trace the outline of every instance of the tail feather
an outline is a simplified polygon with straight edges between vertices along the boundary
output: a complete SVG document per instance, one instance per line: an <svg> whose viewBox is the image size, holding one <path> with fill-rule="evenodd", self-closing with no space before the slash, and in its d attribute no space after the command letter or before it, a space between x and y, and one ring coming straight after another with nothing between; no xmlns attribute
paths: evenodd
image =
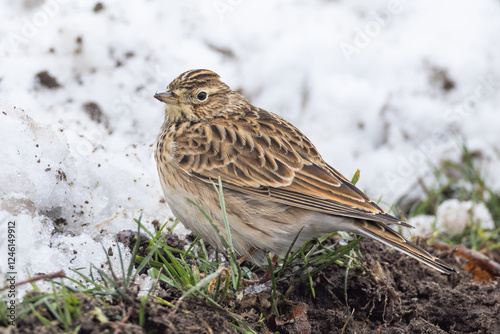
<svg viewBox="0 0 500 334"><path fill-rule="evenodd" d="M440 259L433 256L429 253L390 228L383 223L371 221L359 221L360 227L359 225L360 234L369 237L394 248L399 251L429 266L442 273L448 274L452 272L458 272L455 269Z"/></svg>

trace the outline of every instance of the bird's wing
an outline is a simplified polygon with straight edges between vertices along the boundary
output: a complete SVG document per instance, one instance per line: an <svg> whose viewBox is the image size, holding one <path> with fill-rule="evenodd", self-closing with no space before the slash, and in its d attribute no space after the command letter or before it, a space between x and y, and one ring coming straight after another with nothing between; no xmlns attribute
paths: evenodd
<svg viewBox="0 0 500 334"><path fill-rule="evenodd" d="M240 114L236 114L195 123L189 122L176 124L172 132L175 148L175 158L180 166L188 173L206 182L216 182L219 176L223 182L224 187L244 193L266 197L271 200L297 207L329 214L371 220L389 224L408 225L385 212L343 176L323 160L314 146L298 129L277 115L261 110L255 110Z"/></svg>

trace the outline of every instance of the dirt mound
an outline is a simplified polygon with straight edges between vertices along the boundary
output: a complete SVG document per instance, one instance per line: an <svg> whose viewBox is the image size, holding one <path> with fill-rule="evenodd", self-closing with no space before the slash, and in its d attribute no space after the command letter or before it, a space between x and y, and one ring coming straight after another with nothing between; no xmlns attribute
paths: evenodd
<svg viewBox="0 0 500 334"><path fill-rule="evenodd" d="M155 294L176 307L155 303L150 299L145 305L135 293L131 293L129 302L118 302L109 304L103 300L78 293L76 297L82 302L81 316L71 327L83 333L100 333L104 332L127 333L157 332L162 333L235 333L239 332L229 324L235 317L249 325L258 333L385 333L389 334L404 333L485 333L500 333L500 290L498 282L478 283L464 267L464 261L451 250L439 251L422 243L429 251L455 267L460 273L448 275L441 274L400 253L371 240L364 240L361 244L362 262L366 269L351 269L346 277L346 269L334 264L312 278L316 295L314 299L309 283L305 280L291 287L288 281L278 283L278 297L275 302L280 316L273 315L269 289L257 295L248 294L240 300L227 300L224 304L229 310L224 311L190 298L178 303L181 293L164 285ZM0 328L0 333L57 333L65 330L57 325L46 327L32 314L19 321L17 328L8 329ZM48 309L42 307L37 310L47 319L51 319ZM140 326L142 314L144 322Z"/></svg>
<svg viewBox="0 0 500 334"><path fill-rule="evenodd" d="M489 284L475 282L471 274L466 271L463 264L450 252L439 252L429 247L427 249L455 267L460 273L449 275L441 274L402 254L370 240L364 240L361 245L361 251L364 255L363 262L368 271L364 273L358 269L349 272L347 282L347 300L349 307L346 306L345 283L346 285L345 269L338 266L331 266L315 277L314 284L317 298L313 298L307 282L302 283L295 289L286 302L281 303L281 310L285 315L295 305L304 306L304 312L310 325L310 331L303 331L304 325L290 326L291 322L271 329L286 333L385 333L500 333L500 289L497 281Z"/></svg>

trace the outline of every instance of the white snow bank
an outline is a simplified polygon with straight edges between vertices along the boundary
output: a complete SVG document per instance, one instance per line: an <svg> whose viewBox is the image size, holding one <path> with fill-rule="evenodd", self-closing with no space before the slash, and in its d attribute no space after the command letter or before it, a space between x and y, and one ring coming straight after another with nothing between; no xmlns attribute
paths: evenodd
<svg viewBox="0 0 500 334"><path fill-rule="evenodd" d="M457 138L465 138L476 155L490 187L500 192L498 144L500 140L500 66L500 7L496 0L420 2L384 0L355 2L314 0L274 1L185 0L166 4L159 1L102 1L104 9L95 13L93 2L58 0L0 1L0 252L6 253L6 222L15 220L18 224L17 251L19 279L30 273L52 271L105 263L100 243L109 248L117 231L136 228L133 220L144 210L143 221L148 227L153 218L165 222L171 215L162 198L151 149L162 121L163 106L152 97L181 72L198 67L215 70L233 89L240 89L256 105L284 116L298 126L317 146L325 159L349 179L359 167L362 177L357 185L375 199L383 196L381 205L387 209L401 195L410 192L412 199L426 196L416 185L416 179L432 180L428 162L438 165L443 159L461 160ZM55 90L41 86L35 76L45 70L62 85ZM99 111L94 120L84 106L93 102ZM0 276L7 271L7 264L1 260Z"/></svg>

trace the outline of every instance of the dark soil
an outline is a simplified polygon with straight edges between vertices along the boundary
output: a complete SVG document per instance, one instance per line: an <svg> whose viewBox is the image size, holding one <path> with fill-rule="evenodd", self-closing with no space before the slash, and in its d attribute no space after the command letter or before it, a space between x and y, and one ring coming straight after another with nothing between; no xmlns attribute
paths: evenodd
<svg viewBox="0 0 500 334"><path fill-rule="evenodd" d="M277 300L277 306L280 316L273 315L268 291L255 295L248 295L239 302L231 301L231 311L238 315L258 333L416 333L500 333L500 288L496 280L489 284L475 282L471 274L466 271L462 262L452 251L441 252L427 246L428 250L454 266L461 273L449 275L443 275L418 263L412 259L371 240L364 240L361 245L365 270L352 268L347 277L347 298L345 293L346 269L336 265L330 266L312 279L317 298L313 298L309 282L301 282L291 288L285 281L278 284L278 291L283 294L288 291L286 299L282 294ZM228 324L234 322L228 312L222 311L192 299L186 298L177 309L148 301L146 308L145 329L139 326L140 299L136 297L130 303L120 302L113 305L81 295L84 305L78 333L237 333L239 332ZM10 330L0 327L0 333L57 333L65 331L59 327L46 328L33 315L19 320L17 328ZM158 296L173 303L181 296L179 292L168 289L159 291ZM96 310L100 310L107 320L99 316Z"/></svg>
<svg viewBox="0 0 500 334"><path fill-rule="evenodd" d="M70 330L62 328L57 325L47 327L40 323L33 314L18 320L16 328L0 328L0 333L34 333L38 334L77 333L99 334L104 333L202 333L238 333L238 331L230 326L225 313L192 299L185 300L179 308L175 309L154 303L150 300L145 306L146 316L144 328L139 325L141 303L140 298L136 298L129 302L121 302L113 304L109 304L97 298L90 298L83 294L77 294L77 298L82 302L81 316L73 325ZM163 291L160 296L166 300L179 298L180 294L169 291ZM54 319L46 308L40 307L36 309L40 314L48 319Z"/></svg>
<svg viewBox="0 0 500 334"><path fill-rule="evenodd" d="M305 282L297 287L289 298L288 303L304 305L311 328L311 333L354 333L500 333L500 289L497 281L489 284L475 282L473 278L451 252L437 254L441 258L459 270L458 274L444 275L422 265L416 261L371 240L364 240L361 247L364 257L363 262L368 270L365 274L359 270L349 273L347 284L347 299L349 307L345 304L345 268L331 266L317 276L314 282L317 298L312 298L309 286ZM306 331L298 332L277 325L276 329L283 333L307 333ZM428 250L436 254L435 249Z"/></svg>
<svg viewBox="0 0 500 334"><path fill-rule="evenodd" d="M42 71L38 73L37 73L35 77L35 79L36 83L43 87L50 89L56 89L61 87L61 85L54 76L53 76L47 71Z"/></svg>

